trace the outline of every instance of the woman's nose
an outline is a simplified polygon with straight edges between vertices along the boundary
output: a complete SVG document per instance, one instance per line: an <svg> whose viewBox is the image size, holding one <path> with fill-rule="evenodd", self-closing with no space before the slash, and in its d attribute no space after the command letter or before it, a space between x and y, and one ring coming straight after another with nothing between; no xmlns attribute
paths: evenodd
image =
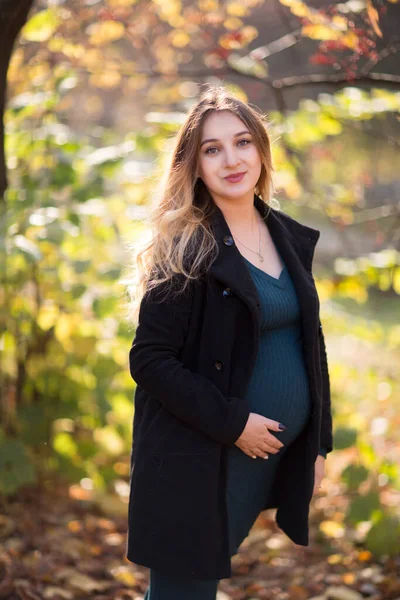
<svg viewBox="0 0 400 600"><path fill-rule="evenodd" d="M225 155L225 161L227 166L234 166L238 164L239 162L239 157L235 149L227 149Z"/></svg>

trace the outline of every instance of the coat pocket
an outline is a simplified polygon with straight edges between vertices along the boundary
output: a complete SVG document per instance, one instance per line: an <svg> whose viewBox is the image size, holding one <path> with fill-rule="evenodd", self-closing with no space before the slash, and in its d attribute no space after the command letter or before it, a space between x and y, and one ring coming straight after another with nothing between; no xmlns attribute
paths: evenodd
<svg viewBox="0 0 400 600"><path fill-rule="evenodd" d="M188 527L190 523L198 525L198 520L199 515L207 516L209 520L217 504L217 491L219 487L219 463L218 456L214 453L201 454L187 453L170 453L156 459L160 462L152 464L158 464L156 486L151 486L151 494L154 499L154 491L157 495L157 516L174 522L174 527Z"/></svg>

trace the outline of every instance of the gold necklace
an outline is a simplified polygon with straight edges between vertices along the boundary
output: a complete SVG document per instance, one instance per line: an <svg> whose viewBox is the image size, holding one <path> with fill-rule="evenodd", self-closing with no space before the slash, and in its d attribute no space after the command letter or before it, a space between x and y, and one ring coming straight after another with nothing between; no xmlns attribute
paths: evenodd
<svg viewBox="0 0 400 600"><path fill-rule="evenodd" d="M264 258L261 253L261 221L262 220L258 219L259 225L259 248L258 252L248 247L235 236L232 236L238 241L246 248L250 250L252 252L258 255L260 262L264 262Z"/></svg>

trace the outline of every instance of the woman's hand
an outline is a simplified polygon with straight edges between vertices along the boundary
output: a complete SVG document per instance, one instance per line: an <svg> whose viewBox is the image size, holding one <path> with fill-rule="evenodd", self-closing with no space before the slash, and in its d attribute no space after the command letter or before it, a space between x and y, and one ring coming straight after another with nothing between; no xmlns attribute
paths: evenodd
<svg viewBox="0 0 400 600"><path fill-rule="evenodd" d="M279 427L279 422L265 417L257 413L250 413L249 417L244 430L235 443L244 453L253 458L268 458L268 454L276 454L284 445L280 440L271 434L269 430L278 431L282 431Z"/></svg>
<svg viewBox="0 0 400 600"><path fill-rule="evenodd" d="M319 454L315 462L315 479L314 484L313 495L317 493L319 490L320 485L325 473L325 459L326 458Z"/></svg>

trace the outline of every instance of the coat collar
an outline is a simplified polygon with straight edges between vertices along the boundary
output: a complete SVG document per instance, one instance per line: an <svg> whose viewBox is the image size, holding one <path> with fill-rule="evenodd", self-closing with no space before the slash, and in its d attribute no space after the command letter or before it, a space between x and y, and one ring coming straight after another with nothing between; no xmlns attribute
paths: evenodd
<svg viewBox="0 0 400 600"><path fill-rule="evenodd" d="M311 267L315 247L320 235L320 231L300 223L284 213L268 206L258 195L254 194L254 204L267 225L272 239L283 259L294 284L299 300L304 324L307 325L307 320L310 316L312 301L317 302L315 295L315 289L312 283ZM218 255L209 269L209 275L232 289L248 306L252 312L257 327L259 325L260 313L260 302L257 290L252 277L242 256L235 243L231 232L220 208L214 203L214 210L211 216L211 224L219 249Z"/></svg>

